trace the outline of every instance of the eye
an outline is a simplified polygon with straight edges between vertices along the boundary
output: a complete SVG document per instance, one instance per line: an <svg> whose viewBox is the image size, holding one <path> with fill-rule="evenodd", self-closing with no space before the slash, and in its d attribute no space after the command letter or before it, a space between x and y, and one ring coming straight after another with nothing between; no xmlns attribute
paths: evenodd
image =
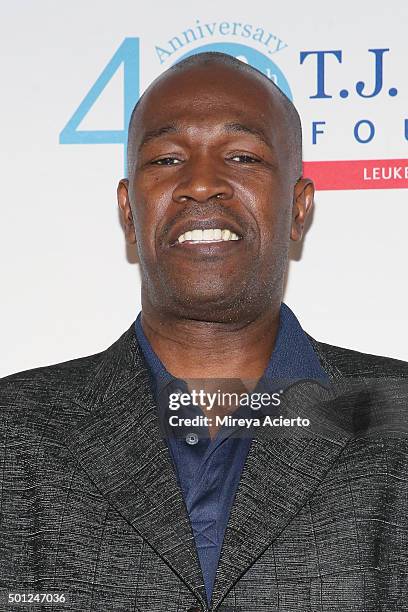
<svg viewBox="0 0 408 612"><path fill-rule="evenodd" d="M259 163L260 161L259 159L247 154L238 154L228 158L233 161L238 161L242 163Z"/></svg>
<svg viewBox="0 0 408 612"><path fill-rule="evenodd" d="M158 165L164 165L168 166L173 165L177 165L182 162L181 161L180 159L172 157L167 157L159 159L158 159L151 162L151 164Z"/></svg>

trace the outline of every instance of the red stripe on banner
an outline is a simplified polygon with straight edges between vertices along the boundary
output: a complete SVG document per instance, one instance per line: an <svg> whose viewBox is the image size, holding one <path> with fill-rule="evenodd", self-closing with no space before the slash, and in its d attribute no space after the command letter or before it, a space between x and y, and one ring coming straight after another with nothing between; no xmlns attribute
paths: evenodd
<svg viewBox="0 0 408 612"><path fill-rule="evenodd" d="M375 189L396 189L408 188L408 159L389 159L387 160L360 160L338 161L320 161L304 162L303 167L304 176L312 179L317 190Z"/></svg>

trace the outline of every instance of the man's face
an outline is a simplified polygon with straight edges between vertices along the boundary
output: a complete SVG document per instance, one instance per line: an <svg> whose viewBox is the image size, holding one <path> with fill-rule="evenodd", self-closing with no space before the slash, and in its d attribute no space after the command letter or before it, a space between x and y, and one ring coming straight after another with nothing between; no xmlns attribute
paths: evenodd
<svg viewBox="0 0 408 612"><path fill-rule="evenodd" d="M287 143L287 128L282 102L261 79L217 63L169 73L151 89L138 110L133 136L134 166L129 168L129 185L123 180L119 186L119 203L125 218L128 240L133 242L135 231L142 272L142 297L155 308L175 316L211 321L240 321L246 316L249 320L274 300L281 299L290 235L295 239L300 233L304 218L299 202L305 199L305 186L298 182Z"/></svg>

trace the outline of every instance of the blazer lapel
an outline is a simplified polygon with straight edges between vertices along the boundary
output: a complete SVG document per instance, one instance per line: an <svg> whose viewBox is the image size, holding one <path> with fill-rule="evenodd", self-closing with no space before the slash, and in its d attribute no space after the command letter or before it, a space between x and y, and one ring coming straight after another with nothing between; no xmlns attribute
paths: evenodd
<svg viewBox="0 0 408 612"><path fill-rule="evenodd" d="M65 442L99 490L125 519L150 545L185 583L205 607L205 591L192 531L182 495L167 448L162 438L153 395L151 391L149 374L142 357L132 325L124 335L105 352L105 360L96 373L92 372L90 379L75 400L89 411L63 436Z"/></svg>
<svg viewBox="0 0 408 612"><path fill-rule="evenodd" d="M299 416L310 419L310 428L297 431L293 428L271 434L271 427L263 427L252 442L242 474L227 526L213 591L212 606L216 607L239 579L280 534L313 494L334 462L344 450L351 437L354 405L361 393L361 387L351 391L348 385L339 381L336 386L327 391L318 385L309 383L295 385L284 393L279 413L291 417Z"/></svg>

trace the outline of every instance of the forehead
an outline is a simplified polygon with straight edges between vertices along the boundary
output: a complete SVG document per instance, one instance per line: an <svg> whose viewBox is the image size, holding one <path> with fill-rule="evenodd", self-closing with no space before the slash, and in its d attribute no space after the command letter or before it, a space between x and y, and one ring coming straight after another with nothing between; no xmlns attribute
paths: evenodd
<svg viewBox="0 0 408 612"><path fill-rule="evenodd" d="M137 133L141 135L146 131L166 123L189 124L196 122L203 124L207 121L212 125L236 118L261 128L265 131L277 132L277 126L281 126L284 112L280 96L273 90L273 86L260 76L221 65L205 65L167 72L154 82L147 90L135 117L138 128Z"/></svg>

